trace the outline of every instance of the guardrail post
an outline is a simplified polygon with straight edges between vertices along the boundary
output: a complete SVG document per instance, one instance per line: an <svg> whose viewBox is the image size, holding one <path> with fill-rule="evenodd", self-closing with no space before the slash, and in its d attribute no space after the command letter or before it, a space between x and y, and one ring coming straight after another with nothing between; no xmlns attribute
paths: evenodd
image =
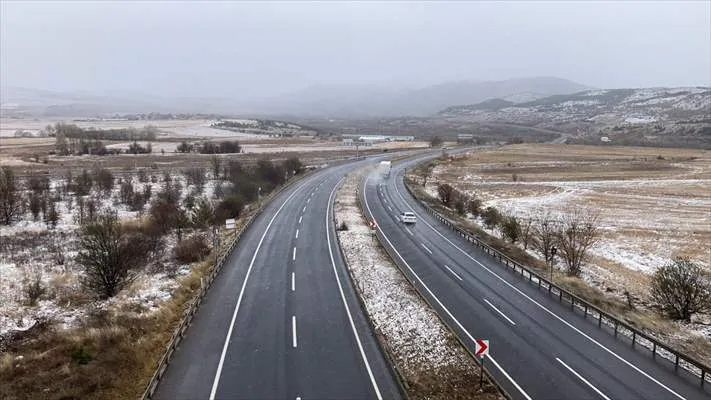
<svg viewBox="0 0 711 400"><path fill-rule="evenodd" d="M675 371L678 370L679 362L679 355L677 354L675 354Z"/></svg>
<svg viewBox="0 0 711 400"><path fill-rule="evenodd" d="M632 338L632 347L634 348L636 340L636 333L635 331L631 332L633 333Z"/></svg>
<svg viewBox="0 0 711 400"><path fill-rule="evenodd" d="M656 349L657 345L656 342L653 342L653 348L652 350L653 358L656 358ZM678 362L678 354L677 356L677 364Z"/></svg>
<svg viewBox="0 0 711 400"><path fill-rule="evenodd" d="M599 318L598 319L598 326L600 329L601 325L602 317L602 312L598 311Z"/></svg>
<svg viewBox="0 0 711 400"><path fill-rule="evenodd" d="M705 378L706 372L703 368L701 371L701 387L703 387L705 383Z"/></svg>
<svg viewBox="0 0 711 400"><path fill-rule="evenodd" d="M618 328L618 322L616 321L614 321L614 334L615 338L617 336Z"/></svg>
<svg viewBox="0 0 711 400"><path fill-rule="evenodd" d="M585 314L584 317L587 318L588 310L588 305L586 304L584 304L584 310Z"/></svg>

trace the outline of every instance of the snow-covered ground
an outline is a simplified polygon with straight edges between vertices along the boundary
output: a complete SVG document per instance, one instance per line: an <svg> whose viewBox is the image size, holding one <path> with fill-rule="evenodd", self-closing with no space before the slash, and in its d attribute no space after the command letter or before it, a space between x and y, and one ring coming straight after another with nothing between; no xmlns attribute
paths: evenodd
<svg viewBox="0 0 711 400"><path fill-rule="evenodd" d="M76 215L78 211L75 199L71 208L66 198L57 203L57 210L60 215L56 228L50 230L41 219L34 221L29 213L10 226L0 226L0 320L0 335L10 330L27 329L38 317L52 317L62 329L75 326L90 308L120 307L137 306L148 312L156 310L159 304L169 298L176 287L178 278L190 272L188 265L173 265L177 273L168 275L163 271L152 271L150 267L140 274L136 281L114 298L101 302L91 300L79 283L81 269L73 259L78 253L78 243ZM100 201L100 209L116 211L122 222L142 217L142 212L130 210L127 205L118 203L119 186L118 182L110 195L91 192ZM25 282L39 274L43 285L46 289L46 293L36 306L29 306L23 293ZM153 196L165 186L162 173L153 172L158 182L150 182L152 171L148 171L148 182L139 182L136 176L132 180L135 192L142 192L147 185L151 185ZM159 261L168 266L177 263L171 257L172 249L176 242L174 235L166 235L164 256ZM194 185L187 186L184 174L173 174L172 179L182 185L181 201L195 189ZM202 195L208 198L213 196L216 181L207 180ZM51 187L55 191L62 182L52 180ZM57 258L59 253L64 255L64 264L58 264ZM148 210L149 204L145 204L144 210Z"/></svg>
<svg viewBox="0 0 711 400"><path fill-rule="evenodd" d="M336 198L335 217L339 225L343 220L347 225L349 230L337 232L355 284L377 331L383 335L398 367L408 381L417 381L423 373L434 373L437 380L447 379L446 371L467 374L475 374L477 369L473 361L435 314L418 295L391 260L382 252L372 230L365 224L354 194L356 190L359 175L355 173L347 177Z"/></svg>

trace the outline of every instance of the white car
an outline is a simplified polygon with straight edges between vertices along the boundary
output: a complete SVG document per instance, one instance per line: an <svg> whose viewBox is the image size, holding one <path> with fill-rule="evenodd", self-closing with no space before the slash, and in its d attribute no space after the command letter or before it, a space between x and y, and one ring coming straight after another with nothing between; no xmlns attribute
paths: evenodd
<svg viewBox="0 0 711 400"><path fill-rule="evenodd" d="M407 224L412 224L416 223L416 217L414 213L412 212L402 212L400 215L400 222Z"/></svg>

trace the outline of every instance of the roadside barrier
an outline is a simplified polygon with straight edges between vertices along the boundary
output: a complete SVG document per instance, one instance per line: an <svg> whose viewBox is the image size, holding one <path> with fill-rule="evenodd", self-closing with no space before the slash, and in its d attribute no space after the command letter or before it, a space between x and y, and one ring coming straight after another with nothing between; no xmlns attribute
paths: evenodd
<svg viewBox="0 0 711 400"><path fill-rule="evenodd" d="M569 303L572 312L580 314L597 322L598 327L612 334L619 339L627 339L633 348L639 348L648 350L654 360L667 362L673 364L674 372L681 368L699 379L701 388L707 383L711 383L711 368L690 356L680 352L648 335L636 328L550 281L527 267L522 265L478 239L475 235L458 227L452 222L416 196L407 182L403 181L404 185L408 192L424 210L444 225L457 232L459 236L497 260L511 270L519 275L530 284L547 293L552 297L562 303Z"/></svg>

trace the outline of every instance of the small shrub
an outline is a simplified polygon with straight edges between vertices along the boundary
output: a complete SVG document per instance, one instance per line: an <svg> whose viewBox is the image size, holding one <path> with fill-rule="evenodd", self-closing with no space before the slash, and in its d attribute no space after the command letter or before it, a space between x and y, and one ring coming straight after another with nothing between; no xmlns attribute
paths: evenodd
<svg viewBox="0 0 711 400"><path fill-rule="evenodd" d="M701 268L686 257L678 257L671 262L658 269L653 276L651 284L651 297L672 319L676 319L689 321L693 314L711 309L711 283L703 275Z"/></svg>
<svg viewBox="0 0 711 400"><path fill-rule="evenodd" d="M26 280L23 289L23 294L24 294L28 304L31 306L37 305L37 301L46 293L46 288L42 282L41 278L41 274L37 273L31 278Z"/></svg>
<svg viewBox="0 0 711 400"><path fill-rule="evenodd" d="M486 208L483 214L484 223L488 229L492 229L499 225L501 221L501 216L496 208L490 206Z"/></svg>
<svg viewBox="0 0 711 400"><path fill-rule="evenodd" d="M75 347L72 351L71 356L72 361L80 365L84 365L88 364L93 360L92 356L86 348L83 345Z"/></svg>
<svg viewBox="0 0 711 400"><path fill-rule="evenodd" d="M199 261L205 258L210 252L206 239L203 235L198 235L187 239L177 244L173 250L175 259L180 263L187 264Z"/></svg>

